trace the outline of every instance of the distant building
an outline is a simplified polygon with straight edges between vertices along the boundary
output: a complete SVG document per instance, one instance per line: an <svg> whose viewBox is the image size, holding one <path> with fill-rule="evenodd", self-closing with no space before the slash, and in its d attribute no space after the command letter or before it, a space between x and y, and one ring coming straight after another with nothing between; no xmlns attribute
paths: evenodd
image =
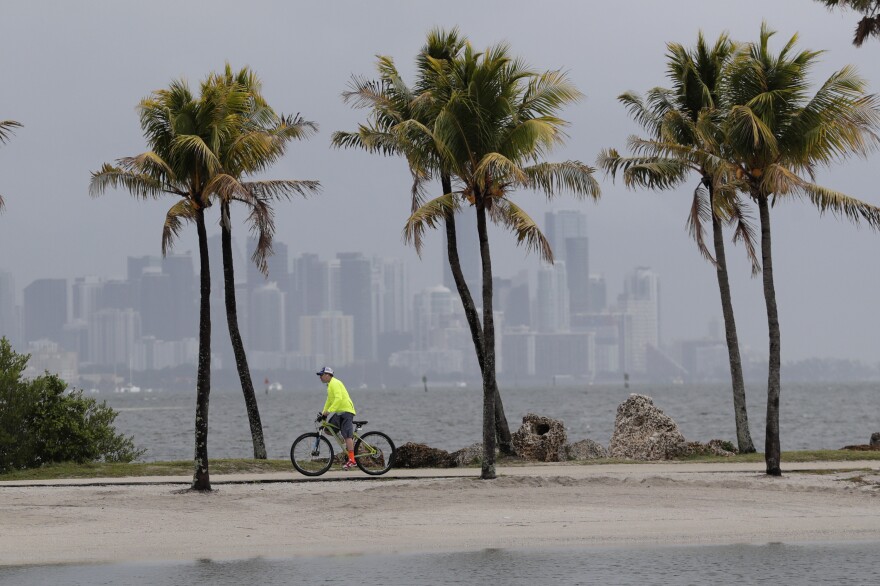
<svg viewBox="0 0 880 586"><path fill-rule="evenodd" d="M630 372L643 374L647 372L647 359L648 345L658 349L660 345L660 287L658 275L648 267L639 267L625 277L624 290L618 301L619 310L630 317L629 329L625 330L625 361L624 368Z"/></svg>
<svg viewBox="0 0 880 586"><path fill-rule="evenodd" d="M68 297L67 292L67 281L63 279L37 279L30 284L23 290L24 314L24 342L31 342L46 339L57 342L61 339L63 329L68 317L67 312Z"/></svg>
<svg viewBox="0 0 880 586"><path fill-rule="evenodd" d="M313 356L320 356L331 365L346 366L354 362L354 329L353 316L345 315L338 311L326 311L314 316L301 316L299 320L299 328L300 338L299 345L301 354Z"/></svg>
<svg viewBox="0 0 880 586"><path fill-rule="evenodd" d="M268 351L283 352L287 351L286 342L285 295L273 280L255 289L250 292L250 305L249 318L251 337L248 348L255 351Z"/></svg>
<svg viewBox="0 0 880 586"><path fill-rule="evenodd" d="M6 337L13 347L17 347L20 342L21 334L20 314L16 301L16 292L14 279L11 273L4 271L0 271L0 336Z"/></svg>
<svg viewBox="0 0 880 586"><path fill-rule="evenodd" d="M376 361L376 342L377 336L374 278L371 260L358 252L338 253L339 267L339 307L343 314L352 316L354 331L354 358L359 361L372 362Z"/></svg>

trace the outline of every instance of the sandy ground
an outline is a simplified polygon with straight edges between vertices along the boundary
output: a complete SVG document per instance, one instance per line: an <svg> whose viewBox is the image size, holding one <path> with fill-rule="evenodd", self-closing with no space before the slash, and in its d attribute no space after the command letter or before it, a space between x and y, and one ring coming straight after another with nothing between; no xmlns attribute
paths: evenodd
<svg viewBox="0 0 880 586"><path fill-rule="evenodd" d="M75 483L0 483L0 565L249 558L479 550L485 548L570 548L574 547L880 540L880 462L792 464L781 479L766 477L759 464L655 464L591 466L555 465L501 468L495 481L479 481L477 469L395 471L375 479L356 472L331 472L317 481L290 474L213 477L214 491L207 494L189 492L185 478L126 479Z"/></svg>

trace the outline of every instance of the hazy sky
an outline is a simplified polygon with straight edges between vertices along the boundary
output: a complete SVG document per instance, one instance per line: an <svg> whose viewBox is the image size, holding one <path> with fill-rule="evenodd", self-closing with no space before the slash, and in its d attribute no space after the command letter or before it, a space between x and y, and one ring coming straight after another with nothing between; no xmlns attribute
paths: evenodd
<svg viewBox="0 0 880 586"><path fill-rule="evenodd" d="M277 206L277 238L289 245L291 257L308 250L330 259L336 252L357 250L408 259L415 290L440 282L441 237L432 234L422 261L400 241L401 228L408 214L408 176L403 161L329 148L331 132L352 129L366 115L345 105L339 97L353 74L374 76L376 54L392 56L410 81L413 59L430 27L458 25L477 48L504 41L536 69L565 69L586 98L566 111L571 139L550 158L593 162L602 147L624 148L627 136L637 130L615 98L622 92L665 85L665 43L672 41L692 46L700 29L712 41L725 29L737 40L755 41L763 19L779 32L774 47L799 32L800 47L827 50L813 76L817 83L845 64L855 64L874 92L880 91L880 43L873 41L858 50L849 44L857 15L830 11L812 0L565 2L474 1L372 1L252 2L157 0L147 2L2 0L0 119L14 119L26 125L0 151L0 191L6 199L6 211L0 218L0 269L13 272L19 290L35 278L92 274L115 279L124 276L125 256L159 254L162 223L171 201L141 202L120 191L93 200L88 194L89 172L108 162L146 150L135 109L137 101L176 78L186 78L193 86L229 61L235 69L248 64L261 76L269 103L282 113L298 113L320 125L319 135L294 146L266 177L321 180L323 195ZM791 200L773 208L774 258L784 361L817 356L876 360L880 325L877 257L880 235L827 216L821 218L808 203ZM708 321L721 315L715 276L686 233L685 222L693 185L670 193L630 192L600 175L603 193L600 203L578 202L565 193L549 204L540 194L522 193L514 198L541 223L546 210L578 209L587 213L591 242L591 272L605 273L612 297L620 291L624 274L637 266L650 266L660 274L664 339L704 336ZM751 279L742 249L729 247L733 298L743 344L766 354L766 320L760 279ZM851 160L822 172L820 182L880 206L876 153L868 160ZM505 276L536 264L506 233L496 233L491 241L496 275ZM180 251L197 249L193 229L177 244ZM218 233L215 216L208 233ZM236 225L239 243L246 232Z"/></svg>

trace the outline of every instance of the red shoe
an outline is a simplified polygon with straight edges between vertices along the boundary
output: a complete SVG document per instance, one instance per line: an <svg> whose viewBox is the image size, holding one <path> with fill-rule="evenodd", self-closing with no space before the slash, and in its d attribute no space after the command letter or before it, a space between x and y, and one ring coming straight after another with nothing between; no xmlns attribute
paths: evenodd
<svg viewBox="0 0 880 586"><path fill-rule="evenodd" d="M348 460L343 466L342 468L344 471L348 471L352 468L356 467L356 462L352 460Z"/></svg>

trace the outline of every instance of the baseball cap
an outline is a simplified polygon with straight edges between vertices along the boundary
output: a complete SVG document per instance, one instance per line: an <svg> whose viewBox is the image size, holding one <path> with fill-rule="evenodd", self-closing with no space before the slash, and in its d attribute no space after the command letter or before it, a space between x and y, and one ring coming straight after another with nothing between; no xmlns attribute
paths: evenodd
<svg viewBox="0 0 880 586"><path fill-rule="evenodd" d="M331 367L325 366L315 374L319 375L328 374L333 375L333 370Z"/></svg>

